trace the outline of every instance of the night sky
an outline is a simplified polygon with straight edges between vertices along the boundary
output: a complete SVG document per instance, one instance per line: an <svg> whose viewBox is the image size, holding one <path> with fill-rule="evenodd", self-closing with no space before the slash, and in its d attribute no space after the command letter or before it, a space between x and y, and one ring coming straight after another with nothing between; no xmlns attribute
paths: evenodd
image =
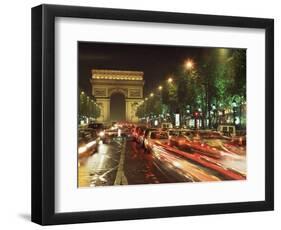
<svg viewBox="0 0 281 230"><path fill-rule="evenodd" d="M90 95L91 91L90 79L92 69L99 69L122 70L143 71L145 83L144 88L144 97L159 86L159 84L167 79L169 75L181 67L188 58L192 58L195 62L209 52L211 48L204 48L181 46L149 45L126 44L118 43L83 42L79 42L78 45L79 79L79 87L84 90Z"/></svg>

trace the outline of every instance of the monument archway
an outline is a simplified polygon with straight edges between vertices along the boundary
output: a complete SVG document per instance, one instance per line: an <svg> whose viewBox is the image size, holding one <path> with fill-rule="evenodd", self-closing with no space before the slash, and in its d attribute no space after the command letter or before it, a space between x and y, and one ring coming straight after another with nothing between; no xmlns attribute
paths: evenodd
<svg viewBox="0 0 281 230"><path fill-rule="evenodd" d="M114 92L116 93L112 93L110 97L110 120L113 121L125 121L126 119L126 107L125 96L124 94L119 92Z"/></svg>
<svg viewBox="0 0 281 230"><path fill-rule="evenodd" d="M133 122L137 122L138 120L136 113L137 108L143 100L143 89L144 83L143 76L143 72L137 71L127 71L99 69L92 69L92 76L90 81L92 86L92 94L96 99L96 101L101 110L101 115L97 120L100 122L106 122L111 121L110 101L112 96L117 93L124 95L125 99L125 117L126 121Z"/></svg>

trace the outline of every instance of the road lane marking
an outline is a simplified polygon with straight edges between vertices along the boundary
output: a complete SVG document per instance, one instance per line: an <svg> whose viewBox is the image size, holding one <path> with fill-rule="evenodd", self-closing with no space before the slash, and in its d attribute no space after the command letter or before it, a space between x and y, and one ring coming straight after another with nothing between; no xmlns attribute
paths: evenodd
<svg viewBox="0 0 281 230"><path fill-rule="evenodd" d="M125 142L122 147L121 152L120 159L117 172L116 177L114 184L115 185L127 185L128 183L128 181L124 173L124 168L125 154L126 146L126 142Z"/></svg>

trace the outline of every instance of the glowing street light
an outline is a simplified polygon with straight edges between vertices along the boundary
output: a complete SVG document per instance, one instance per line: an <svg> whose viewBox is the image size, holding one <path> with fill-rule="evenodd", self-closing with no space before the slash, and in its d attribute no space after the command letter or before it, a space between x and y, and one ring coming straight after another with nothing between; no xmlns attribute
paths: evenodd
<svg viewBox="0 0 281 230"><path fill-rule="evenodd" d="M190 59L188 59L185 64L186 69L190 70L193 69L194 65L194 62Z"/></svg>
<svg viewBox="0 0 281 230"><path fill-rule="evenodd" d="M150 97L153 97L154 95L154 93L152 93L151 92Z"/></svg>
<svg viewBox="0 0 281 230"><path fill-rule="evenodd" d="M146 97L145 100L146 101L149 99Z"/></svg>
<svg viewBox="0 0 281 230"><path fill-rule="evenodd" d="M158 88L158 90L162 91L160 90L162 90L162 86L160 85Z"/></svg>
<svg viewBox="0 0 281 230"><path fill-rule="evenodd" d="M167 83L172 83L173 81L174 80L170 77L170 79L169 77L167 81L169 82Z"/></svg>

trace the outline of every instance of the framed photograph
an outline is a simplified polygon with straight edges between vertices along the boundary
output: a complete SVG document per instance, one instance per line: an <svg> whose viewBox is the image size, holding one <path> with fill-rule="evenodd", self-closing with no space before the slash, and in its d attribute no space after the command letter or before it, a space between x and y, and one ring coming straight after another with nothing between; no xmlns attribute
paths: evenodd
<svg viewBox="0 0 281 230"><path fill-rule="evenodd" d="M52 5L40 5L32 9L32 221L44 225L200 215L274 210L274 20L270 19L163 12Z"/></svg>

